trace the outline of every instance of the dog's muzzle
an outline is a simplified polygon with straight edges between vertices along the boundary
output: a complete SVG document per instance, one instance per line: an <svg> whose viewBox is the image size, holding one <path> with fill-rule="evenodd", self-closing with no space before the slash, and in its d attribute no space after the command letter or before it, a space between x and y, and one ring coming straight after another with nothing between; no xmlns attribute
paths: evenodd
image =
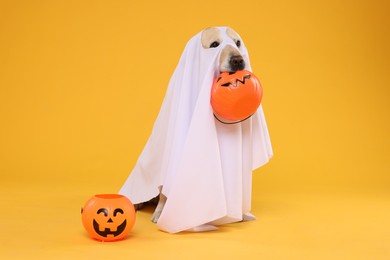
<svg viewBox="0 0 390 260"><path fill-rule="evenodd" d="M229 64L232 71L233 72L235 72L239 70L243 70L245 67L245 62L241 55L235 55L230 58Z"/></svg>

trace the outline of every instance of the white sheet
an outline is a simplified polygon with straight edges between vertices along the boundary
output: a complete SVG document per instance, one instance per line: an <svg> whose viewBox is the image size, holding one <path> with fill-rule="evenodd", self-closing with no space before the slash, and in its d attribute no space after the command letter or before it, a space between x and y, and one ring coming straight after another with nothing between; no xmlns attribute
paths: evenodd
<svg viewBox="0 0 390 260"><path fill-rule="evenodd" d="M168 199L157 224L160 229L172 233L188 230L204 230L199 226L219 225L243 220L243 214L250 213L251 207L252 170L266 164L273 154L271 144L263 112L262 107L249 119L241 123L230 125L222 124L214 118L210 102L210 92L213 79L219 74L218 63L220 52L227 43L235 47L235 43L226 35L226 27L218 27L223 35L223 41L218 48L204 49L201 45L201 32L194 36L187 44L169 83L165 98L149 139L133 170L124 184L119 193L125 195L134 203L138 203L148 201L159 194L159 187L162 187L162 192ZM248 65L246 69L251 70L247 51L243 42L240 51Z"/></svg>

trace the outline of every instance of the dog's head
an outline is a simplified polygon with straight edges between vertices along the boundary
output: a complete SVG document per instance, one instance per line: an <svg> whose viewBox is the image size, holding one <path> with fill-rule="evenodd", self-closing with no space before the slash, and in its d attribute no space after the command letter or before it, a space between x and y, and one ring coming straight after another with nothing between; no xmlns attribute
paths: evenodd
<svg viewBox="0 0 390 260"><path fill-rule="evenodd" d="M219 72L234 72L240 70L247 69L247 63L244 58L241 52L242 47L243 43L241 38L232 28L227 27L225 31L225 28L211 27L204 30L201 35L201 44L204 49L209 49L214 48L219 49L220 53L219 60Z"/></svg>

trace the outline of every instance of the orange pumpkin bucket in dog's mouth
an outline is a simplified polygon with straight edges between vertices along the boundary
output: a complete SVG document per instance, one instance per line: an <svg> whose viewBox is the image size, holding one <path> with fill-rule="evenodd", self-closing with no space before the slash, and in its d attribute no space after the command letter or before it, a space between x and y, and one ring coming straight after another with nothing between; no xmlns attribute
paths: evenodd
<svg viewBox="0 0 390 260"><path fill-rule="evenodd" d="M263 91L260 83L257 77L252 73L246 70L241 70L236 72L223 72L214 80L211 91L211 105L216 118L223 123L231 124L240 122L248 118L255 113L261 102Z"/></svg>

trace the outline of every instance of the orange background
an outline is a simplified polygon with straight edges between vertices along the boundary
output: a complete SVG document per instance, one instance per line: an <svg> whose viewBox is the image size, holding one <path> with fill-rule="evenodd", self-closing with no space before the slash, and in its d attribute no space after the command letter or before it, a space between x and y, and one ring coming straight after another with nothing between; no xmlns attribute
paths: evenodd
<svg viewBox="0 0 390 260"><path fill-rule="evenodd" d="M266 259L390 259L390 221L389 96L390 70L389 3L385 1L219 1L119 1L0 1L0 102L1 124L0 132L1 218L0 257L15 258L76 258L111 258L113 252L124 258L132 256L165 258L169 256L204 257L262 256ZM101 244L89 239L82 228L79 212L81 206L92 194L117 192L133 167L150 133L161 104L168 83L187 41L205 27L230 25L242 36L249 51L252 67L264 87L263 103L275 156L268 165L254 172L253 211L259 220L248 223L228 225L215 233L171 235L159 231L148 219L151 212L139 212L132 236L123 242Z"/></svg>

